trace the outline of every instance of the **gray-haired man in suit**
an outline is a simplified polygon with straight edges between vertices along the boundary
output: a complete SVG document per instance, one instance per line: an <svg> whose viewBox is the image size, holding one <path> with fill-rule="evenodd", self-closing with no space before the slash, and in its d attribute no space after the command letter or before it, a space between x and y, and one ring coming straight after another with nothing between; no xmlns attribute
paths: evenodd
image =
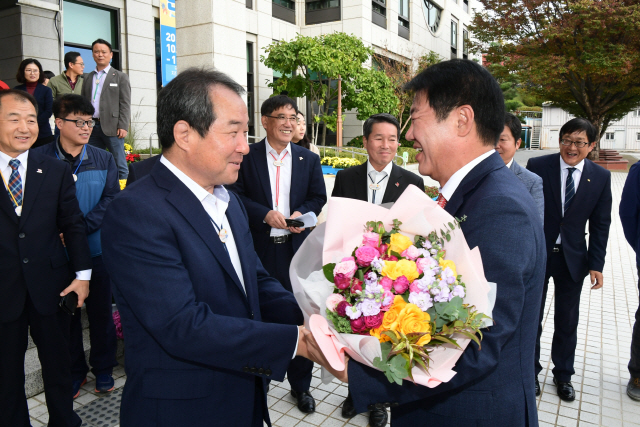
<svg viewBox="0 0 640 427"><path fill-rule="evenodd" d="M510 113L505 113L505 126L503 131L496 146L496 150L504 161L506 166L512 170L525 186L528 190L533 198L539 211L543 224L544 222L544 206L543 183L542 178L519 165L513 158L522 143L521 136L522 126L519 119L514 115Z"/></svg>
<svg viewBox="0 0 640 427"><path fill-rule="evenodd" d="M109 149L113 156L117 166L120 181L127 180L128 170L124 147L124 139L128 132L131 113L131 89L128 75L110 66L113 55L111 44L107 41L102 39L98 39L92 43L93 57L97 65L95 70L85 75L81 95L90 100L95 109L94 119L96 123L89 141L89 144L102 149Z"/></svg>

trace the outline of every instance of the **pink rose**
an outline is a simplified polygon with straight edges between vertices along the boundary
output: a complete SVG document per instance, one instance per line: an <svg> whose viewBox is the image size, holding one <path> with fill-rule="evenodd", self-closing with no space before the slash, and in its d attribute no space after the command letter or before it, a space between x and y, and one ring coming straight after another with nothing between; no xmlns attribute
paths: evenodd
<svg viewBox="0 0 640 427"><path fill-rule="evenodd" d="M336 314L342 317L346 317L346 309L351 306L348 302L344 301L341 301L336 307Z"/></svg>
<svg viewBox="0 0 640 427"><path fill-rule="evenodd" d="M357 290L358 291L362 291L362 284L363 282L356 278L354 278L353 281L353 283L351 287L351 293L355 294Z"/></svg>
<svg viewBox="0 0 640 427"><path fill-rule="evenodd" d="M345 301L345 299L342 295L334 293L329 296L326 301L326 308L330 310L332 312L336 312L336 308L339 303Z"/></svg>
<svg viewBox="0 0 640 427"><path fill-rule="evenodd" d="M344 257L341 261L341 262L354 261L355 263L355 258L352 256L348 257Z"/></svg>
<svg viewBox="0 0 640 427"><path fill-rule="evenodd" d="M353 257L349 257L349 259L345 259L341 262L336 264L333 271L334 276L337 276L341 274L346 277L351 278L353 277L357 269L357 266Z"/></svg>
<svg viewBox="0 0 640 427"><path fill-rule="evenodd" d="M380 236L378 233L372 232L368 232L363 234L363 239L362 243L367 246L375 248L377 248L380 240Z"/></svg>
<svg viewBox="0 0 640 427"><path fill-rule="evenodd" d="M369 246L362 246L355 250L356 261L358 266L365 267L369 266L374 258L379 256L379 252L376 248Z"/></svg>
<svg viewBox="0 0 640 427"><path fill-rule="evenodd" d="M424 257L426 258L420 258L416 260L416 264L419 275L420 274L425 271L430 269L438 264L433 258L429 257Z"/></svg>
<svg viewBox="0 0 640 427"><path fill-rule="evenodd" d="M392 261L398 261L398 258L396 256L392 255L386 255L382 257L383 260Z"/></svg>
<svg viewBox="0 0 640 427"><path fill-rule="evenodd" d="M399 276L393 283L393 287L396 294L402 294L407 291L408 288L409 290L409 283L408 279L404 276Z"/></svg>
<svg viewBox="0 0 640 427"><path fill-rule="evenodd" d="M401 256L409 259L414 260L418 258L422 253L413 245L410 245L406 250L402 252Z"/></svg>
<svg viewBox="0 0 640 427"><path fill-rule="evenodd" d="M346 276L342 274L339 274L334 277L334 281L335 285L337 288L342 290L347 289L350 285L351 282L351 278Z"/></svg>
<svg viewBox="0 0 640 427"><path fill-rule="evenodd" d="M382 324L384 314L385 313L381 312L376 315L370 316L363 316L364 320L365 327L368 329L372 329L380 327ZM352 328L353 330L353 325Z"/></svg>
<svg viewBox="0 0 640 427"><path fill-rule="evenodd" d="M351 328L354 333L359 333L363 332L367 329L365 323L364 316L362 316L354 320L350 320L350 324Z"/></svg>
<svg viewBox="0 0 640 427"><path fill-rule="evenodd" d="M382 304L381 309L382 311L386 311L390 308L394 301L394 294L389 290L385 290L382 299Z"/></svg>
<svg viewBox="0 0 640 427"><path fill-rule="evenodd" d="M384 256L386 253L388 249L388 245L386 244L384 244L379 247L379 249L380 255Z"/></svg>
<svg viewBox="0 0 640 427"><path fill-rule="evenodd" d="M422 291L418 286L418 281L414 280L415 281L410 284L409 289L411 293L422 292Z"/></svg>
<svg viewBox="0 0 640 427"><path fill-rule="evenodd" d="M383 277L380 282L380 284L386 291L390 291L392 287L393 283L393 282L390 278L386 277Z"/></svg>

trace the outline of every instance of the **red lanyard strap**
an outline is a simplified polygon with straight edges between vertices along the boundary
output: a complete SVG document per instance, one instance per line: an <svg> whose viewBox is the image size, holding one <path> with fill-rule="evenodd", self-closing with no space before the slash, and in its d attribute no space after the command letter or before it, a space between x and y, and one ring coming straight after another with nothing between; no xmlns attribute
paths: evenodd
<svg viewBox="0 0 640 427"><path fill-rule="evenodd" d="M282 158L278 159L271 153L268 153L273 157L274 161L274 165L277 167L276 174L276 188L275 207L277 211L279 204L279 187L280 167L282 166L282 162L288 153L288 151L286 151Z"/></svg>

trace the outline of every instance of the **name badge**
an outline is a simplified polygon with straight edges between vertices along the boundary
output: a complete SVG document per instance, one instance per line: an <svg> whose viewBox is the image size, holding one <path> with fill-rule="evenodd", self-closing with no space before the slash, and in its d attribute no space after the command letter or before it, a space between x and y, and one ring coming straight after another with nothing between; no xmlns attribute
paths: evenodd
<svg viewBox="0 0 640 427"><path fill-rule="evenodd" d="M116 87L119 85L116 83L110 83L110 86L112 87Z"/></svg>
<svg viewBox="0 0 640 427"><path fill-rule="evenodd" d="M274 161L273 164L274 166L279 167L283 166L285 164L281 161Z"/></svg>
<svg viewBox="0 0 640 427"><path fill-rule="evenodd" d="M373 183L369 185L369 188L372 190L378 190L382 187L378 184L373 184Z"/></svg>

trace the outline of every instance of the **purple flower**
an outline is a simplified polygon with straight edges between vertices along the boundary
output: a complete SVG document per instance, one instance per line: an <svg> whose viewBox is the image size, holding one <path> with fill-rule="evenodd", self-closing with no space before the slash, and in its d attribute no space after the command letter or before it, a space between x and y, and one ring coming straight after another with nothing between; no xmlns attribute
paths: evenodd
<svg viewBox="0 0 640 427"><path fill-rule="evenodd" d="M451 299L449 298L450 294L450 291L448 286L442 286L439 293L433 297L436 302L447 302Z"/></svg>
<svg viewBox="0 0 640 427"><path fill-rule="evenodd" d="M357 303L356 305L347 307L345 311L346 315L352 320L358 319L362 314L361 308L360 307L361 303Z"/></svg>
<svg viewBox="0 0 640 427"><path fill-rule="evenodd" d="M441 279L450 285L455 283L456 278L453 272L450 267L446 267L441 273Z"/></svg>
<svg viewBox="0 0 640 427"><path fill-rule="evenodd" d="M432 245L430 241L425 239L424 244L423 242L423 247L426 249L431 249L432 247Z"/></svg>
<svg viewBox="0 0 640 427"><path fill-rule="evenodd" d="M385 290L383 295L382 298L382 303L381 310L386 311L389 309L394 300L395 295L389 290Z"/></svg>
<svg viewBox="0 0 640 427"><path fill-rule="evenodd" d="M361 309L363 316L372 316L376 315L380 313L380 309L381 303L377 302L373 299L368 299L368 298L363 300L360 304Z"/></svg>
<svg viewBox="0 0 640 427"><path fill-rule="evenodd" d="M422 311L426 311L433 306L433 302L429 294L425 292L419 292L415 293L410 293L408 300L410 303L414 304L419 307Z"/></svg>
<svg viewBox="0 0 640 427"><path fill-rule="evenodd" d="M455 285L451 293L452 295L452 297L458 296L462 298L464 298L465 294L465 290L463 286L459 285Z"/></svg>
<svg viewBox="0 0 640 427"><path fill-rule="evenodd" d="M417 259L416 262L416 266L419 272L423 272L426 274L439 266L438 265L437 261L435 260L430 256L425 256L427 257Z"/></svg>
<svg viewBox="0 0 640 427"><path fill-rule="evenodd" d="M372 283L374 284L368 285L366 286L365 293L365 297L368 298L374 299L378 295L383 293L384 292L384 288L380 285L376 283Z"/></svg>
<svg viewBox="0 0 640 427"><path fill-rule="evenodd" d="M377 283L377 280L378 278L374 271L371 271L367 273L364 278L364 281L367 287Z"/></svg>
<svg viewBox="0 0 640 427"><path fill-rule="evenodd" d="M384 267L384 261L383 261L377 257L371 261L371 267L379 273L381 272Z"/></svg>

